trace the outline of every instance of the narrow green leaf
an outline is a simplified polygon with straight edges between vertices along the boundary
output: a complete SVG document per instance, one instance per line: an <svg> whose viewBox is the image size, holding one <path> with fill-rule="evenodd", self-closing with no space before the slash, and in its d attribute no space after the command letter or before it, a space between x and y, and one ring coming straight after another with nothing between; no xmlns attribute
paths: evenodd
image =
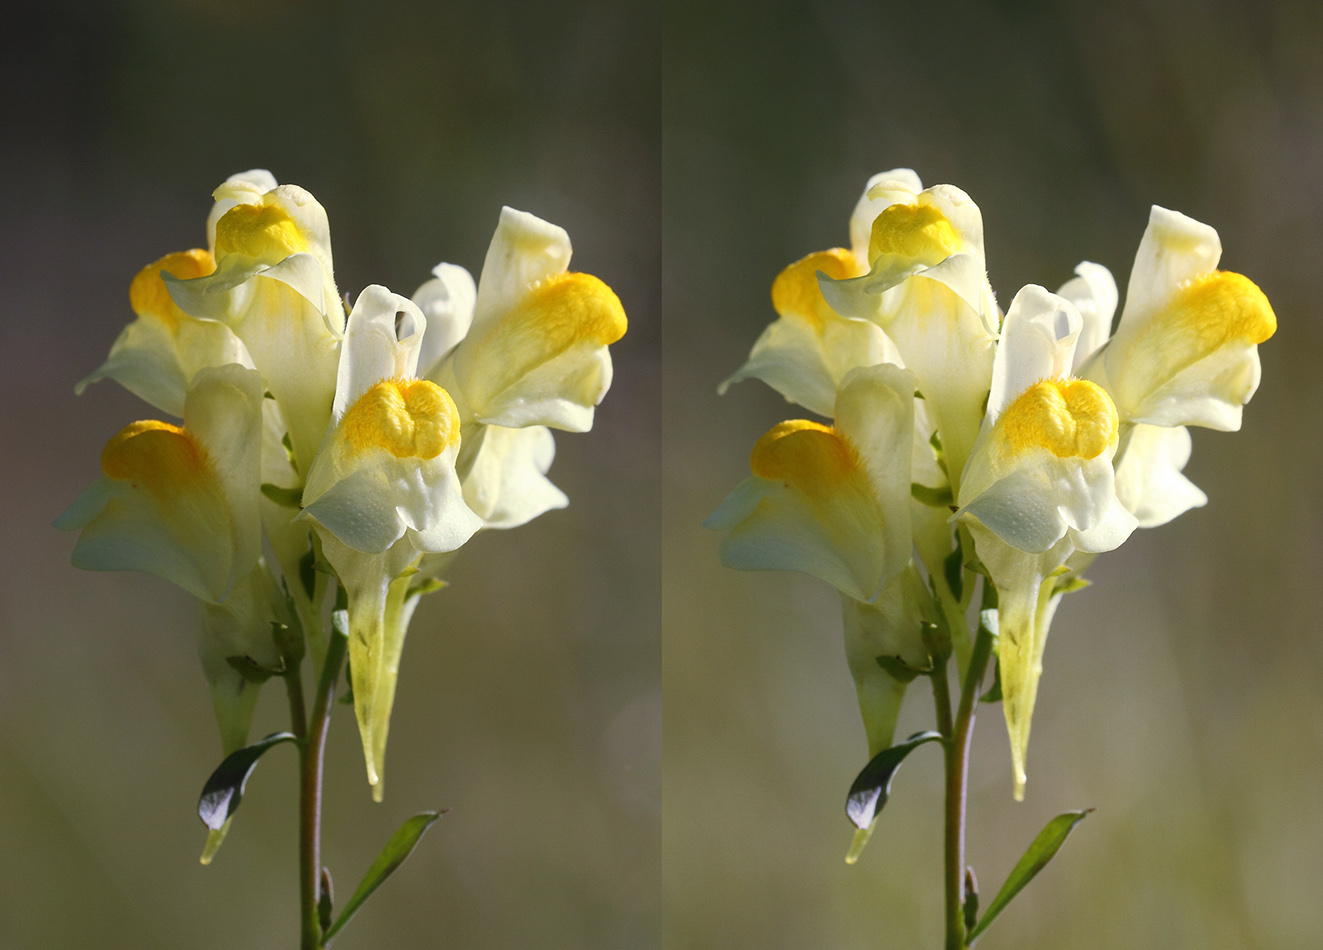
<svg viewBox="0 0 1323 950"><path fill-rule="evenodd" d="M406 598L410 598L418 596L423 596L443 589L449 586L447 581L435 578L426 578L411 586L406 593Z"/></svg>
<svg viewBox="0 0 1323 950"><path fill-rule="evenodd" d="M879 752L861 771L850 788L846 806L847 817L860 830L868 830L889 798L892 779L904 758L914 749L927 742L941 739L940 734L932 730L911 735L906 741Z"/></svg>
<svg viewBox="0 0 1323 950"><path fill-rule="evenodd" d="M225 661L242 676L245 680L259 685L265 682L273 676L282 675L285 671L283 666L279 668L265 667L259 664L249 656L228 656Z"/></svg>
<svg viewBox="0 0 1323 950"><path fill-rule="evenodd" d="M425 832L439 817L439 812L424 812L410 818L398 829L369 869L337 919L324 933L322 941L327 942L342 929L371 895L409 856Z"/></svg>
<svg viewBox="0 0 1323 950"><path fill-rule="evenodd" d="M214 831L218 831L238 808L249 776L261 755L277 744L297 740L291 732L273 733L258 742L230 754L211 775L204 786L198 803L198 814L206 826Z"/></svg>
<svg viewBox="0 0 1323 950"><path fill-rule="evenodd" d="M1057 581L1053 591L1054 594L1066 594L1076 592L1091 586L1091 581L1077 575L1071 575Z"/></svg>
<svg viewBox="0 0 1323 950"><path fill-rule="evenodd" d="M948 508L953 504L954 500L950 487L934 488L916 482L911 484L911 497L927 506L939 508Z"/></svg>
<svg viewBox="0 0 1323 950"><path fill-rule="evenodd" d="M288 460L291 466L297 470L297 465L290 435L287 431L282 437L281 444L285 451Z"/></svg>
<svg viewBox="0 0 1323 950"><path fill-rule="evenodd" d="M279 505L296 510L301 510L302 488L286 488L270 483L262 483L260 487L262 494L271 501Z"/></svg>
<svg viewBox="0 0 1323 950"><path fill-rule="evenodd" d="M1079 811L1067 812L1052 819L1038 835L1017 864L988 908L983 918L969 933L967 939L971 941L981 934L1018 893L1042 870L1055 855L1076 825L1092 812L1092 808Z"/></svg>

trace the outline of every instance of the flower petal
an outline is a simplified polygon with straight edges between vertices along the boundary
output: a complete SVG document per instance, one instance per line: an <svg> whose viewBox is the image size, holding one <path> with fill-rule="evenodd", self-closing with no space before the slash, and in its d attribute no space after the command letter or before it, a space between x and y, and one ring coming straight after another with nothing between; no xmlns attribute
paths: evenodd
<svg viewBox="0 0 1323 950"><path fill-rule="evenodd" d="M476 288L473 278L464 267L442 262L433 269L434 278L421 286L412 298L426 319L427 329L418 361L419 375L427 377L438 365L466 336L472 323L476 296Z"/></svg>
<svg viewBox="0 0 1323 950"><path fill-rule="evenodd" d="M494 426L478 426L476 437L479 442L476 457L462 480L465 503L484 521L484 527L498 529L517 527L550 510L567 507L568 497L545 477L554 457L555 445L551 430L541 426L513 429Z"/></svg>
<svg viewBox="0 0 1323 950"><path fill-rule="evenodd" d="M1208 497L1181 473L1191 454L1191 436L1185 427L1166 428L1136 424L1130 432L1128 442L1116 466L1116 490L1118 498L1137 519L1139 527L1154 527L1168 522L1191 508L1205 505Z"/></svg>

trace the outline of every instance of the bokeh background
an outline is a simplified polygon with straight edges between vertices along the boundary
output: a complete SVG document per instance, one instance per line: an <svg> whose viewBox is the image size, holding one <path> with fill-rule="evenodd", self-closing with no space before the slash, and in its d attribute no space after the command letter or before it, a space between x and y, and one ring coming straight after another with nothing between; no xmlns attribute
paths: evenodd
<svg viewBox="0 0 1323 950"><path fill-rule="evenodd" d="M108 382L75 399L72 384L98 365L130 314L126 288L138 269L166 252L202 244L211 190L232 172L259 166L311 190L329 211L339 286L352 294L373 281L410 294L442 259L479 269L503 203L564 225L575 243L574 266L602 277L623 299L632 327L613 352L617 377L589 435L560 437L552 475L572 504L514 532L477 537L455 564L450 587L419 608L405 652L391 738L386 802L371 803L351 712L340 706L329 739L324 851L343 901L395 827L415 811L451 809L336 942L338 948L645 948L659 945L661 700L659 627L660 437L660 6L656 3L325 2L176 0L56 1L6 8L0 77L0 285L6 289L0 337L0 471L5 500L0 525L0 946L7 948L286 948L296 945L295 755L279 748L261 762L225 846L209 869L197 864L204 831L194 812L197 793L219 758L219 743L194 648L195 609L186 594L150 576L77 573L67 563L74 539L49 523L97 475L100 446L126 423L156 412ZM252 734L285 728L286 705L278 682L265 689Z"/></svg>
<svg viewBox="0 0 1323 950"><path fill-rule="evenodd" d="M940 754L917 752L902 769L873 840L858 866L846 868L845 792L867 754L842 650L836 594L818 581L790 574L741 574L719 566L718 539L697 525L748 472L748 449L771 424L803 413L754 380L714 393L774 315L767 294L777 271L808 252L847 243L846 220L869 174L901 165L965 189L982 207L990 275L1004 307L1023 283L1059 286L1082 258L1109 265L1123 288L1152 203L1178 209L1219 229L1226 268L1250 275L1274 302L1281 329L1261 350L1264 380L1237 435L1197 431L1187 473L1211 501L1164 528L1141 532L1090 571L1096 585L1061 606L1049 641L1028 763L1027 801L1014 804L1001 710L984 707L974 738L969 845L986 904L1031 838L1053 814L1090 805L1097 809L979 944L996 948L1318 948L1323 926L1323 610L1320 594L1323 320L1323 7L1297 2L1022 2L709 4L670 0L664 48L664 658L665 708L663 849L667 950L940 947ZM910 691L899 733L932 723L930 691Z"/></svg>

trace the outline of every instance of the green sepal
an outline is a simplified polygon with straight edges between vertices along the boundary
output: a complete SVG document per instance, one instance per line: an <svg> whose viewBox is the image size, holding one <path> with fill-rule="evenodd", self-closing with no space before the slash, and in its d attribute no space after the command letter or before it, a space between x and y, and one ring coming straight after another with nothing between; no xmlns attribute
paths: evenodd
<svg viewBox="0 0 1323 950"><path fill-rule="evenodd" d="M407 819L394 834L381 853L373 863L333 924L324 931L322 938L323 942L329 942L348 922L372 894L409 856L425 832L441 815L437 812L424 812Z"/></svg>
<svg viewBox="0 0 1323 950"><path fill-rule="evenodd" d="M941 488L934 488L915 482L911 484L911 498L927 506L938 508L949 508L954 502L954 497L949 486Z"/></svg>
<svg viewBox="0 0 1323 950"><path fill-rule="evenodd" d="M295 510L301 510L302 506L301 501L303 493L303 488L286 488L270 483L262 483L260 489L263 495L277 505Z"/></svg>
<svg viewBox="0 0 1323 950"><path fill-rule="evenodd" d="M901 683L909 683L919 676L930 674L933 669L931 660L926 668L918 668L906 663L899 655L883 655L875 658L876 663L891 677Z"/></svg>
<svg viewBox="0 0 1323 950"><path fill-rule="evenodd" d="M291 466L297 471L298 469L291 437L287 431L282 437L281 441L281 445L285 451L286 455Z"/></svg>
<svg viewBox="0 0 1323 950"><path fill-rule="evenodd" d="M1053 595L1063 595L1079 591L1091 586L1091 581L1077 575L1072 575L1058 582L1053 589Z"/></svg>
<svg viewBox="0 0 1323 950"><path fill-rule="evenodd" d="M857 861L872 835L877 822L877 818L865 829L855 829L851 844L845 859L846 865L854 865Z"/></svg>
<svg viewBox="0 0 1323 950"><path fill-rule="evenodd" d="M1076 825L1092 812L1092 808L1079 811L1067 812L1052 819L1038 835L1012 871L980 921L969 931L967 939L971 942L982 933L1019 892L1050 862Z"/></svg>
<svg viewBox="0 0 1323 950"><path fill-rule="evenodd" d="M992 685L980 696L979 701L985 703L994 703L1001 702L1003 698L1001 682L999 661L994 659L993 663L994 669L994 676Z"/></svg>
<svg viewBox="0 0 1323 950"><path fill-rule="evenodd" d="M935 428L929 440L929 444L934 454L936 462L943 472L948 474L944 452L938 431Z"/></svg>
<svg viewBox="0 0 1323 950"><path fill-rule="evenodd" d="M406 594L406 598L418 597L433 593L443 589L449 586L448 582L437 578L425 578L409 588Z"/></svg>
<svg viewBox="0 0 1323 950"><path fill-rule="evenodd" d="M234 669L248 682L260 685L264 683L273 676L283 675L286 667L264 667L247 655L226 657L226 662Z"/></svg>
<svg viewBox="0 0 1323 950"><path fill-rule="evenodd" d="M917 747L931 741L941 740L941 735L933 730L913 734L904 742L892 746L875 755L859 774L850 788L846 805L847 818L860 830L869 830L889 798L891 783L897 770L906 756Z"/></svg>
<svg viewBox="0 0 1323 950"><path fill-rule="evenodd" d="M321 871L317 908L320 927L324 934L330 927L332 922L333 900L333 886L329 868L324 866Z"/></svg>
<svg viewBox="0 0 1323 950"><path fill-rule="evenodd" d="M269 735L258 742L238 750L226 757L208 779L201 793L198 805L198 814L205 825L214 831L221 831L240 804L248 779L261 755L279 743L298 741L292 733L282 732Z"/></svg>
<svg viewBox="0 0 1323 950"><path fill-rule="evenodd" d="M967 865L964 884L965 897L962 908L965 928L967 932L974 928L977 918L979 903L977 880L972 867Z"/></svg>

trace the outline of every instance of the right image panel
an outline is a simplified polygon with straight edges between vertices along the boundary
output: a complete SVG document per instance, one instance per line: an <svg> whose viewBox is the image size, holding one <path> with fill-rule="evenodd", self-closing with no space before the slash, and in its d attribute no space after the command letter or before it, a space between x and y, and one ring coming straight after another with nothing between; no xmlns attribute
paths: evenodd
<svg viewBox="0 0 1323 950"><path fill-rule="evenodd" d="M1323 922L1323 803L1323 596L1320 269L1323 252L1323 17L1289 4L1222 3L1214 14L1183 3L955 2L943 6L784 2L748 9L674 1L665 5L663 309L663 947L716 948L1214 948L1314 947Z"/></svg>

